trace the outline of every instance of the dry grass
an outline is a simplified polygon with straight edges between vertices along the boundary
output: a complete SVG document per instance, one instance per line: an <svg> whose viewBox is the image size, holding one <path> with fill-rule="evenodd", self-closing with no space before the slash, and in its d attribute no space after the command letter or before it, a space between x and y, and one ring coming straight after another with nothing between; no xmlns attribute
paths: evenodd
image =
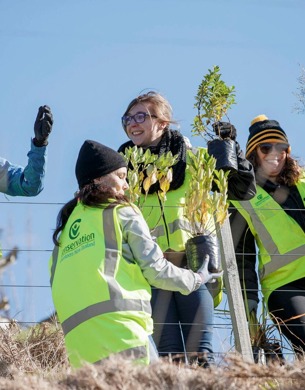
<svg viewBox="0 0 305 390"><path fill-rule="evenodd" d="M62 331L56 324L44 323L27 330L21 329L17 324L12 322L7 329L0 329L0 389L10 390L35 389L45 390L54 389L71 390L75 389L106 390L120 389L124 390L161 389L189 390L210 389L217 390L246 389L275 389L296 390L305 388L305 361L298 361L293 364L265 366L245 363L240 357L232 355L219 367L211 369L204 369L194 366L180 366L163 361L144 367L117 357L103 361L100 365L88 365L76 371L70 368L65 351Z"/></svg>

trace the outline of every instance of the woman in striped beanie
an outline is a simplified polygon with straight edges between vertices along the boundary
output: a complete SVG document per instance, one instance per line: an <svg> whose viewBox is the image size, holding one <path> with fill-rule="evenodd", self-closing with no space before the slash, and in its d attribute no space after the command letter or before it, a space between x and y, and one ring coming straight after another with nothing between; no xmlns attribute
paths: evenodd
<svg viewBox="0 0 305 390"><path fill-rule="evenodd" d="M246 157L252 164L255 171L257 186L257 194L252 200L240 202L232 202L236 208L232 214L232 227L242 288L245 289L245 304L249 312L257 310L258 299L258 279L256 271L256 246L258 250L258 271L263 296L271 317L275 324L279 324L280 331L289 340L294 351L299 356L305 349L305 178L304 171L297 161L291 155L291 147L286 133L277 120L270 120L266 115L259 115L252 120L249 130L249 135L246 147Z"/></svg>

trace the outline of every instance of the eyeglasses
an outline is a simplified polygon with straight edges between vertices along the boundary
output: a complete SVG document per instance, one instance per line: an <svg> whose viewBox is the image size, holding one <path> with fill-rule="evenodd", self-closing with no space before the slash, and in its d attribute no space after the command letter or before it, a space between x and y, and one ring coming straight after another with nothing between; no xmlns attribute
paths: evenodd
<svg viewBox="0 0 305 390"><path fill-rule="evenodd" d="M279 153L288 152L289 145L285 143L261 143L263 144L259 144L258 147L262 153L266 155L270 153L273 148Z"/></svg>
<svg viewBox="0 0 305 390"><path fill-rule="evenodd" d="M134 123L141 123L145 122L146 118L146 117L150 117L157 118L157 116L148 114L149 113L142 112L138 112L134 115L125 115L121 118L123 126L125 127L131 123L132 119L136 122Z"/></svg>

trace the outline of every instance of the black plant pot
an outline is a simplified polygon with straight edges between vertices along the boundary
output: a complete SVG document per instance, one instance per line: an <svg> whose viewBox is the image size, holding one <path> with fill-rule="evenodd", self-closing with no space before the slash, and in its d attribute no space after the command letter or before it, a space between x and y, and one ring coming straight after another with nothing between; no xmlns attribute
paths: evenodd
<svg viewBox="0 0 305 390"><path fill-rule="evenodd" d="M188 268L196 272L202 265L206 254L209 254L209 259L208 270L211 272L217 272L221 271L221 264L217 239L216 235L199 235L189 239L186 243L186 252L187 264ZM220 303L221 299L221 295L222 283L221 279L217 278L206 284L207 287L214 300L215 307Z"/></svg>
<svg viewBox="0 0 305 390"><path fill-rule="evenodd" d="M236 143L232 140L228 138L224 139L216 139L208 142L208 153L216 158L216 168L217 170L221 169L225 170L238 171L238 167L236 151Z"/></svg>
<svg viewBox="0 0 305 390"><path fill-rule="evenodd" d="M209 261L208 270L211 272L219 272L221 269L221 264L220 259L217 239L216 235L200 235L190 238L186 243L186 252L187 262L188 268L195 272L201 267L206 254L209 254Z"/></svg>
<svg viewBox="0 0 305 390"><path fill-rule="evenodd" d="M257 365L258 364L266 365L266 358L264 349L260 347L256 346L252 346L252 349L254 361Z"/></svg>
<svg viewBox="0 0 305 390"><path fill-rule="evenodd" d="M260 347L256 346L252 346L252 350L255 364L256 363L265 365L277 363L284 364L285 360L282 350L281 345L277 342L273 343L271 342L267 342Z"/></svg>

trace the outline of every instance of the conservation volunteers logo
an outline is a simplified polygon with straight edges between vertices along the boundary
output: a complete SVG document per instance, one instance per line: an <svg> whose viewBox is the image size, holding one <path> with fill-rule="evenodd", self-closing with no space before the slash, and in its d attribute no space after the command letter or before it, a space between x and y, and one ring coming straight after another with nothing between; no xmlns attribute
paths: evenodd
<svg viewBox="0 0 305 390"><path fill-rule="evenodd" d="M69 232L69 236L71 240L76 239L78 237L79 233L81 219L78 219L74 221L70 227Z"/></svg>
<svg viewBox="0 0 305 390"><path fill-rule="evenodd" d="M63 248L62 253L61 261L78 253L86 249L95 245L95 232L85 233L80 236L80 229L81 219L76 219L71 225L69 229L69 237L71 242Z"/></svg>

